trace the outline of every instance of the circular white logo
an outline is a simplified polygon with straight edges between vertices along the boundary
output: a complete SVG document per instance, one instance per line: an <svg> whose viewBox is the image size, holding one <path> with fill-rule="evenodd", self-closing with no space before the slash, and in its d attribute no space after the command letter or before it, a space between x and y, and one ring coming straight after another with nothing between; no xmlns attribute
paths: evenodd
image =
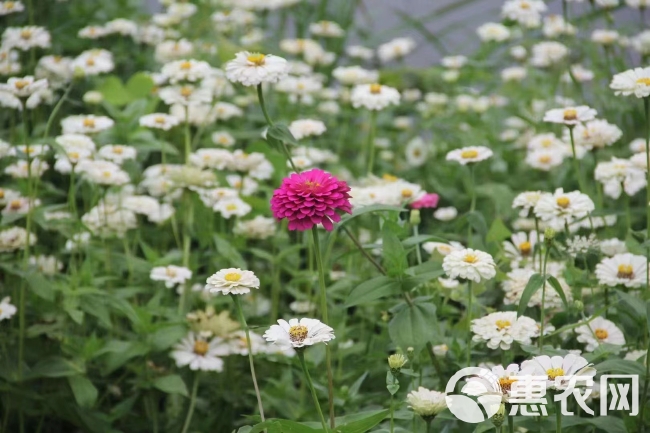
<svg viewBox="0 0 650 433"><path fill-rule="evenodd" d="M497 376L488 369L477 367L467 367L462 369L452 376L448 382L445 391L447 395L446 400L448 408L458 419L467 423L479 423L490 418L499 410L502 400L502 390ZM460 393L456 393L455 389L458 382L464 378L468 378ZM475 397L475 399L468 397L470 396Z"/></svg>

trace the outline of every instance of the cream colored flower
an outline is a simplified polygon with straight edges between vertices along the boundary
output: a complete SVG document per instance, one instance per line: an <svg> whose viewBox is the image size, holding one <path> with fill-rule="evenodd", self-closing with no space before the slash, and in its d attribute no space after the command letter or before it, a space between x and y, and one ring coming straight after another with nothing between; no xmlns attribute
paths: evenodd
<svg viewBox="0 0 650 433"><path fill-rule="evenodd" d="M227 78L233 82L238 82L246 86L256 86L262 83L276 83L288 75L289 69L288 63L284 58L268 54L254 53L244 51L236 54L235 58L226 64L225 70Z"/></svg>
<svg viewBox="0 0 650 433"><path fill-rule="evenodd" d="M592 352L601 344L604 343L622 346L625 345L626 341L623 332L611 321L601 317L597 317L587 324L576 328L575 330L578 335L577 338L578 342L586 343L585 351Z"/></svg>
<svg viewBox="0 0 650 433"><path fill-rule="evenodd" d="M491 255L482 251L471 249L464 249L450 252L444 259L442 265L444 270L450 278L462 278L474 281L478 283L482 280L488 280L494 278L496 274L496 266Z"/></svg>
<svg viewBox="0 0 650 433"><path fill-rule="evenodd" d="M430 390L420 386L418 390L414 390L409 393L406 400L412 410L418 415L424 418L432 418L447 408L446 394L441 392Z"/></svg>
<svg viewBox="0 0 650 433"><path fill-rule="evenodd" d="M219 271L207 279L206 283L205 290L212 294L216 294L221 293L225 295L229 294L240 295L249 293L251 289L259 289L260 282L253 272L236 268L227 268Z"/></svg>
<svg viewBox="0 0 650 433"><path fill-rule="evenodd" d="M574 107L568 107L556 109L552 109L546 112L542 121L553 123L558 123L566 125L574 125L594 119L597 113L597 111L587 106L578 106Z"/></svg>
<svg viewBox="0 0 650 433"><path fill-rule="evenodd" d="M466 165L471 163L479 162L490 158L493 154L492 150L486 147L482 146L472 146L453 150L448 153L445 160L452 161L456 161L462 165Z"/></svg>
<svg viewBox="0 0 650 433"><path fill-rule="evenodd" d="M622 285L629 288L638 288L646 285L646 272L647 260L642 256L627 253L617 254L609 258L604 258L596 267L595 274L598 279L599 283L607 286L614 287L618 285Z"/></svg>
<svg viewBox="0 0 650 433"><path fill-rule="evenodd" d="M350 100L354 108L358 108L363 107L369 110L374 110L379 111L391 105L399 105L400 99L400 95L398 91L391 87L378 84L362 84L358 85L353 88L350 96Z"/></svg>
<svg viewBox="0 0 650 433"><path fill-rule="evenodd" d="M319 343L327 343L335 338L333 329L325 324L316 319L306 318L298 319L292 318L288 322L282 319L277 320L278 325L273 325L264 333L263 337L269 342L277 345L283 347L301 348Z"/></svg>

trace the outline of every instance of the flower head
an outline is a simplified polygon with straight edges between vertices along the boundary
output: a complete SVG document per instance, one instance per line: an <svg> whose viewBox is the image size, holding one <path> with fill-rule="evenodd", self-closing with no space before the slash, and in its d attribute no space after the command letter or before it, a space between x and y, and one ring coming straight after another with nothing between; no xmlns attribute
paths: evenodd
<svg viewBox="0 0 650 433"><path fill-rule="evenodd" d="M191 331L181 342L176 345L171 353L171 357L175 359L177 366L181 367L188 366L192 370L211 371L215 371L219 372L223 370L223 360L219 357L229 355L229 350L228 345L219 337L208 340L201 335Z"/></svg>
<svg viewBox="0 0 650 433"><path fill-rule="evenodd" d="M550 357L546 355L537 356L530 360L522 362L522 369L528 369L532 367L534 376L547 376L547 389L565 389L569 383L569 376L581 376L592 377L596 374L596 370L592 368L585 358L574 354L569 354L564 357L558 356Z"/></svg>
<svg viewBox="0 0 650 433"><path fill-rule="evenodd" d="M578 341L586 344L585 351L592 352L602 343L624 346L626 342L623 332L611 321L601 317L597 317L586 324L575 329Z"/></svg>
<svg viewBox="0 0 650 433"><path fill-rule="evenodd" d="M335 338L332 328L316 319L305 318L299 319L294 318L288 321L281 319L278 320L278 325L273 325L264 333L263 337L269 342L284 347L301 348L319 343L327 343Z"/></svg>
<svg viewBox="0 0 650 433"><path fill-rule="evenodd" d="M451 252L450 254L446 255L443 261L443 268L450 278L463 278L474 281L478 283L483 279L491 279L495 277L496 272L494 260L490 254L478 250L470 249L464 249Z"/></svg>
<svg viewBox="0 0 650 433"><path fill-rule="evenodd" d="M351 213L350 195L348 193L350 189L346 182L340 181L329 173L318 169L314 169L301 173L295 173L284 179L280 188L276 189L271 200L271 210L277 219L287 218L289 222L288 229L303 231L310 229L317 224L321 224L330 232L333 228L332 221L337 222L341 219L337 211Z"/></svg>
<svg viewBox="0 0 650 433"><path fill-rule="evenodd" d="M453 150L448 153L445 160L452 161L456 161L462 165L466 165L470 163L473 163L485 160L491 157L493 154L492 150L486 147L480 146L472 146Z"/></svg>
<svg viewBox="0 0 650 433"><path fill-rule="evenodd" d="M639 98L644 98L650 96L650 67L644 68L634 68L615 75L611 81L610 88L615 91L615 95L619 95L626 96L633 95Z"/></svg>
<svg viewBox="0 0 650 433"><path fill-rule="evenodd" d="M350 98L352 104L354 108L358 108L363 107L369 110L381 110L391 105L398 105L400 101L400 93L394 88L375 83L373 84L360 84L354 87L351 93Z"/></svg>
<svg viewBox="0 0 650 433"><path fill-rule="evenodd" d="M419 387L418 390L411 391L407 396L407 401L411 409L417 414L424 418L433 417L435 416L447 408L446 396L445 393L440 392L427 389L423 387Z"/></svg>
<svg viewBox="0 0 650 433"><path fill-rule="evenodd" d="M539 329L536 322L531 318L524 316L517 317L517 312L507 311L509 312L496 312L472 321L471 329L474 334L473 341L480 342L486 342L488 347L492 349L496 349L509 350L513 342L517 342L521 344L531 344L531 339L539 335Z"/></svg>
<svg viewBox="0 0 650 433"><path fill-rule="evenodd" d="M560 123L569 126L592 120L596 117L597 111L587 106L579 106L575 107L568 107L556 109L552 109L546 112L543 119L545 122L556 123Z"/></svg>
<svg viewBox="0 0 650 433"><path fill-rule="evenodd" d="M288 75L289 67L287 62L284 58L268 54L254 53L244 51L236 54L235 58L226 64L225 70L228 80L241 83L245 86L256 86L262 83L276 83Z"/></svg>
<svg viewBox="0 0 650 433"><path fill-rule="evenodd" d="M620 285L630 288L638 288L646 285L646 272L647 260L642 256L626 253L622 254L617 254L610 258L605 258L596 266L595 273L600 284L612 287Z"/></svg>
<svg viewBox="0 0 650 433"><path fill-rule="evenodd" d="M225 295L230 294L241 295L249 293L251 288L259 289L260 285L260 281L252 271L242 270L238 268L227 268L219 271L207 279L206 283L205 290L212 294L221 293Z"/></svg>

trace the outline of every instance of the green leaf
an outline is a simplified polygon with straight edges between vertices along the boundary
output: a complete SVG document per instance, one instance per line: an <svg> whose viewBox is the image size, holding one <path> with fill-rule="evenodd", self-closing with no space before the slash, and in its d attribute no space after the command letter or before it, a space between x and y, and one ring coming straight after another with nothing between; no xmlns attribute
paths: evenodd
<svg viewBox="0 0 650 433"><path fill-rule="evenodd" d="M365 214L384 211L399 212L404 212L407 210L404 208L395 206L383 205L372 205L368 206L365 206L357 209L357 208L354 209L352 214L343 216L341 222L334 227L339 227L346 223L352 219Z"/></svg>
<svg viewBox="0 0 650 433"><path fill-rule="evenodd" d="M158 389L168 394L178 394L183 396L188 397L189 395L186 385L180 376L174 374L158 378L153 382L153 386Z"/></svg>
<svg viewBox="0 0 650 433"><path fill-rule="evenodd" d="M29 376L36 377L45 377L56 378L65 377L83 374L85 373L85 367L64 358L55 356L43 359L36 364L32 369Z"/></svg>
<svg viewBox="0 0 650 433"><path fill-rule="evenodd" d="M634 314L633 314L637 319L641 319L645 317L646 312L641 299L633 296L620 290L614 290L622 301L629 306L631 310Z"/></svg>
<svg viewBox="0 0 650 433"><path fill-rule="evenodd" d="M298 146L299 144L293 136L287 126L282 124L276 124L268 128L266 136L268 141L276 150L283 151L282 143Z"/></svg>
<svg viewBox="0 0 650 433"><path fill-rule="evenodd" d="M136 99L145 98L152 94L151 93L155 85L153 81L150 76L144 73L140 72L133 75L128 81L126 85L126 89L131 99Z"/></svg>
<svg viewBox="0 0 650 433"><path fill-rule="evenodd" d="M435 279L445 274L439 262L429 261L409 268L404 273L409 276L402 280L402 289L407 291L418 286L419 285Z"/></svg>
<svg viewBox="0 0 650 433"><path fill-rule="evenodd" d="M598 373L602 373L611 372L618 374L633 374L641 376L645 376L645 369L643 364L635 361L616 359L608 359L594 366Z"/></svg>
<svg viewBox="0 0 650 433"><path fill-rule="evenodd" d="M419 348L424 346L428 342L432 341L436 335L437 324L436 309L435 305L428 303L415 303L399 310L389 323L388 328L391 339L400 347L405 349L409 347Z"/></svg>
<svg viewBox="0 0 650 433"><path fill-rule="evenodd" d="M535 272L530 278L523 292L522 293L520 302L518 308L517 313L517 317L521 316L526 309L530 300L537 290L541 288L544 281L543 276Z"/></svg>
<svg viewBox="0 0 650 433"><path fill-rule="evenodd" d="M650 334L650 302L649 300L646 304L646 316L648 333ZM648 360L645 361L648 362Z"/></svg>
<svg viewBox="0 0 650 433"><path fill-rule="evenodd" d="M590 418L586 418L588 423L592 424L594 426L598 429L606 432L607 433L628 433L628 431L623 420L623 419L611 416L599 416L601 417Z"/></svg>
<svg viewBox="0 0 650 433"><path fill-rule="evenodd" d="M508 229L500 218L494 220L489 229L486 236L486 242L500 242L504 240L509 238L513 233Z"/></svg>
<svg viewBox="0 0 650 433"><path fill-rule="evenodd" d="M67 377L68 383L72 391L78 405L83 408L91 408L96 402L98 395L98 390L88 378L80 375Z"/></svg>
<svg viewBox="0 0 650 433"><path fill-rule="evenodd" d="M478 234L482 236L486 236L487 232L487 224L483 215L478 211L469 212L466 216L467 220L469 224Z"/></svg>
<svg viewBox="0 0 650 433"><path fill-rule="evenodd" d="M548 277L547 275L547 280L551 286L557 293L561 299L565 308L568 309L569 307L565 292L556 277L549 275Z"/></svg>
<svg viewBox="0 0 650 433"><path fill-rule="evenodd" d="M131 101L131 97L128 90L125 87L120 79L116 76L108 76L97 90L103 95L105 101L110 104L117 106L125 105Z"/></svg>
<svg viewBox="0 0 650 433"><path fill-rule="evenodd" d="M353 289L348 296L345 306L347 308L357 305L367 303L390 295L399 293L400 283L396 280L383 275L364 282Z"/></svg>
<svg viewBox="0 0 650 433"><path fill-rule="evenodd" d="M23 272L23 276L29 285L32 292L36 295L43 299L50 301L54 301L54 289L50 281L45 278L41 273L35 272Z"/></svg>
<svg viewBox="0 0 650 433"><path fill-rule="evenodd" d="M395 395L399 389L400 388L398 379L393 375L391 371L387 371L386 383L386 387L389 392L391 395Z"/></svg>
<svg viewBox="0 0 650 433"><path fill-rule="evenodd" d="M386 270L387 276L397 277L403 275L404 271L408 268L408 264L405 250L401 242L396 234L399 230L397 224L391 221L386 221L382 228L382 240L383 264Z"/></svg>
<svg viewBox="0 0 650 433"><path fill-rule="evenodd" d="M382 410L378 411L373 411L360 414L362 417L354 421L349 422L343 425L336 427L335 432L338 433L365 433L377 425L389 415L389 410Z"/></svg>
<svg viewBox="0 0 650 433"><path fill-rule="evenodd" d="M246 269L247 266L245 261L237 249L230 244L227 240L220 236L215 233L213 236L216 248L218 253L219 253L220 259L224 259L234 266L239 268Z"/></svg>

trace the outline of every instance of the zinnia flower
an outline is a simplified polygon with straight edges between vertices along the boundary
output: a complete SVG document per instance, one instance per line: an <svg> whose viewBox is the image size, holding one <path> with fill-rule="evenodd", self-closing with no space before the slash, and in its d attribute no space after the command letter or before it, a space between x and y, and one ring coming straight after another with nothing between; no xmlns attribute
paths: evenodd
<svg viewBox="0 0 650 433"><path fill-rule="evenodd" d="M411 409L417 414L424 418L432 418L447 408L446 396L445 393L427 389L423 387L419 387L417 391L415 390L411 391L407 396L407 401Z"/></svg>
<svg viewBox="0 0 650 433"><path fill-rule="evenodd" d="M305 318L299 319L289 319L288 322L282 319L277 320L278 325L273 325L265 332L263 336L267 341L282 347L287 347L300 348L323 342L325 344L335 338L332 328L316 319Z"/></svg>
<svg viewBox="0 0 650 433"><path fill-rule="evenodd" d="M575 331L578 335L577 338L578 342L586 343L585 351L592 352L602 343L604 343L622 346L626 344L625 336L621 330L613 322L602 317L597 317L588 324L576 328Z"/></svg>
<svg viewBox="0 0 650 433"><path fill-rule="evenodd" d="M252 271L244 270L237 268L227 268L219 271L207 279L206 283L205 290L213 294L222 293L225 295L229 294L242 295L249 293L251 288L259 289L260 285L260 281Z"/></svg>
<svg viewBox="0 0 650 433"><path fill-rule="evenodd" d="M275 190L271 202L271 210L277 219L287 218L289 222L289 230L305 231L318 224L322 224L330 232L333 228L332 221L337 222L341 219L337 211L351 213L350 195L348 193L350 189L346 182L337 179L329 173L318 169L313 169L302 173L295 173L284 179L281 187Z"/></svg>
<svg viewBox="0 0 650 433"><path fill-rule="evenodd" d="M411 203L410 206L413 209L430 208L434 208L437 206L439 199L439 195L434 193L427 193L417 200Z"/></svg>

